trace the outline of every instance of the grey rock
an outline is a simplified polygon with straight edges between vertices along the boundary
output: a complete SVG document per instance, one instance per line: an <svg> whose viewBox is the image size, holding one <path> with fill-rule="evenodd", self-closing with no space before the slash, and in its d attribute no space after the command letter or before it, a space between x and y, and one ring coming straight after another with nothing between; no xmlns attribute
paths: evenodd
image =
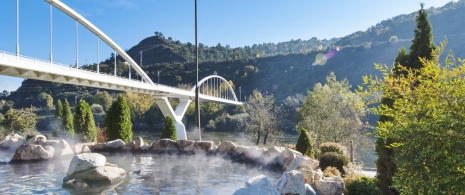
<svg viewBox="0 0 465 195"><path fill-rule="evenodd" d="M144 142L142 138L143 137L137 137L134 139L135 143L135 148L136 150L139 149L144 146Z"/></svg>
<svg viewBox="0 0 465 195"><path fill-rule="evenodd" d="M303 177L301 173L295 170L291 170L293 171L285 172L280 178L275 186L278 191L282 194L306 194L305 184L304 181Z"/></svg>
<svg viewBox="0 0 465 195"><path fill-rule="evenodd" d="M53 158L54 153L55 149L54 148L50 146L46 146L44 147L40 145L32 144L27 144L19 147L16 151L12 159L13 160L32 160L49 159Z"/></svg>
<svg viewBox="0 0 465 195"><path fill-rule="evenodd" d="M227 142L224 142L219 145L218 146L217 150L221 153L228 153L234 151L235 147L236 149L236 144L230 141L225 141Z"/></svg>
<svg viewBox="0 0 465 195"><path fill-rule="evenodd" d="M27 144L39 144L38 142L41 140L45 142L47 140L45 136L43 135L34 135L33 137L28 140Z"/></svg>
<svg viewBox="0 0 465 195"><path fill-rule="evenodd" d="M125 143L125 142L120 139L115 139L117 140L110 141L106 143L105 144L104 148L107 149L118 149L124 147Z"/></svg>
<svg viewBox="0 0 465 195"><path fill-rule="evenodd" d="M238 189L232 194L237 195L255 195L259 194L268 195L280 195L280 194L266 177L265 175L259 175L248 180L245 184L245 185Z"/></svg>
<svg viewBox="0 0 465 195"><path fill-rule="evenodd" d="M317 195L317 194L313 188L312 189L311 185L307 184L305 184L306 195Z"/></svg>
<svg viewBox="0 0 465 195"><path fill-rule="evenodd" d="M131 141L131 142L126 143L123 147L124 150L134 150L135 148L135 141Z"/></svg>
<svg viewBox="0 0 465 195"><path fill-rule="evenodd" d="M212 150L213 148L214 143L211 141L196 141L194 144L194 149L203 151L207 152Z"/></svg>
<svg viewBox="0 0 465 195"><path fill-rule="evenodd" d="M317 172L312 169L308 167L308 168L303 167L305 168L301 168L298 170L302 175L304 179L304 182L307 184L313 184L314 180L315 182L314 176L316 173Z"/></svg>
<svg viewBox="0 0 465 195"><path fill-rule="evenodd" d="M337 177L325 177L321 180L317 181L315 181L313 185L316 192L320 195L341 195L343 192L343 182L341 178Z"/></svg>
<svg viewBox="0 0 465 195"><path fill-rule="evenodd" d="M71 147L67 141L63 139L59 140L47 140L47 144L49 144L49 141L58 141L58 143L52 142L54 143L53 148L55 149L53 157L55 158L59 158L64 157L71 156L75 155Z"/></svg>
<svg viewBox="0 0 465 195"><path fill-rule="evenodd" d="M193 152L194 150L194 144L195 142L191 140L177 140L177 143L179 147L179 150L183 152Z"/></svg>
<svg viewBox="0 0 465 195"><path fill-rule="evenodd" d="M100 154L96 153L82 153L84 154L79 154L74 156L70 163L67 174L70 175L76 172L82 171L88 169L96 167L104 166L106 162L106 157Z"/></svg>
<svg viewBox="0 0 465 195"><path fill-rule="evenodd" d="M244 146L239 146L241 145L237 146L236 146L234 150L235 153L238 154L242 154L246 152L250 147Z"/></svg>
<svg viewBox="0 0 465 195"><path fill-rule="evenodd" d="M151 148L153 151L157 152L166 153L164 152L172 153L176 153L179 151L177 142L170 139L161 139L157 141L152 143Z"/></svg>

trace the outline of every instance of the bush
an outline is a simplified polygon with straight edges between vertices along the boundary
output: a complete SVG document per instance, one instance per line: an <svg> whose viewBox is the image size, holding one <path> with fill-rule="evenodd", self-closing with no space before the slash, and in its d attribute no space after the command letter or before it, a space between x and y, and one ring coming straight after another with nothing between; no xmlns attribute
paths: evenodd
<svg viewBox="0 0 465 195"><path fill-rule="evenodd" d="M344 181L346 188L346 194L351 195L376 195L381 194L381 191L377 188L376 184L376 180L377 179L368 177L362 176L358 177L356 177L348 179L345 179Z"/></svg>
<svg viewBox="0 0 465 195"><path fill-rule="evenodd" d="M340 172L337 168L329 166L323 171L323 176L328 177L337 176L341 176L341 173Z"/></svg>
<svg viewBox="0 0 465 195"><path fill-rule="evenodd" d="M310 156L308 157L314 158L314 154L315 154L310 138L308 134L307 130L306 130L302 128L300 131L300 133L296 146L296 150L300 152L305 155Z"/></svg>
<svg viewBox="0 0 465 195"><path fill-rule="evenodd" d="M74 136L74 128L73 117L70 106L66 98L63 106L63 110L62 114L63 126L66 132L72 137Z"/></svg>
<svg viewBox="0 0 465 195"><path fill-rule="evenodd" d="M101 143L109 141L108 140L107 136L107 132L106 127L102 127L104 128L97 128L97 143Z"/></svg>
<svg viewBox="0 0 465 195"><path fill-rule="evenodd" d="M177 136L176 129L175 127L173 118L170 116L166 116L164 124L164 128L161 135L160 139L165 139L177 140Z"/></svg>
<svg viewBox="0 0 465 195"><path fill-rule="evenodd" d="M323 154L320 158L320 163L319 165L322 170L325 170L328 166L335 167L344 175L345 174L344 167L345 166L347 166L349 162L348 158L342 154L334 152L330 152Z"/></svg>
<svg viewBox="0 0 465 195"><path fill-rule="evenodd" d="M92 103L91 108L92 113L97 114L104 113L104 110L102 106L98 104L93 104Z"/></svg>
<svg viewBox="0 0 465 195"><path fill-rule="evenodd" d="M113 140L120 139L127 143L128 142L132 141L133 134L132 129L131 116L129 107L124 97L120 94L117 100L111 106L105 118L105 126L107 129L107 136L108 140Z"/></svg>
<svg viewBox="0 0 465 195"><path fill-rule="evenodd" d="M320 156L324 155L325 153L334 152L342 155L346 149L345 147L338 143L331 142L327 142L322 144L321 144L319 148L320 150Z"/></svg>

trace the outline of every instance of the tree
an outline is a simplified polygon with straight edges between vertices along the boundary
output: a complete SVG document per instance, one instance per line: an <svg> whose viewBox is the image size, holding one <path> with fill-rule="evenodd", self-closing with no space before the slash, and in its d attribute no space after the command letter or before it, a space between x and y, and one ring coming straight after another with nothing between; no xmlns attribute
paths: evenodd
<svg viewBox="0 0 465 195"><path fill-rule="evenodd" d="M113 99L108 92L104 91L102 92L97 92L92 98L92 103L94 104L98 104L102 106L105 111L108 111L113 101Z"/></svg>
<svg viewBox="0 0 465 195"><path fill-rule="evenodd" d="M384 92L383 96L394 99L392 106L380 105L371 110L376 114L389 117L389 120L379 122L377 128L377 137L384 139L391 139L396 140L388 146L394 150L393 158L396 163L396 170L393 180L394 186L401 194L461 194L465 193L463 186L465 182L463 154L465 150L465 114L462 110L465 110L465 80L463 76L465 72L465 60L459 59L460 64L456 66L450 61L452 54L447 58L444 66L438 62L439 56L433 51L433 60L423 60L422 69L418 70L403 67L407 74L394 77L388 76L389 70L386 66L376 66L385 76L381 79L366 77L363 82L368 85L358 93L366 98L372 98L374 94ZM445 44L441 44L441 52ZM417 84L412 88L412 83Z"/></svg>
<svg viewBox="0 0 465 195"><path fill-rule="evenodd" d="M168 115L168 117L167 115L164 122L164 126L160 139L166 139L177 140L177 136L176 129L174 123L174 121L172 117Z"/></svg>
<svg viewBox="0 0 465 195"><path fill-rule="evenodd" d="M97 130L95 125L94 118L89 105L86 101L81 99L75 109L74 122L74 127L76 135L83 141L88 141L92 142L96 141L97 134Z"/></svg>
<svg viewBox="0 0 465 195"><path fill-rule="evenodd" d="M37 123L36 119L37 117L32 108L14 109L10 108L5 114L4 116L4 120L2 121L2 125L4 125L5 129L5 133L6 135L11 134L13 134L17 132L21 133L25 133L35 128L36 123Z"/></svg>
<svg viewBox="0 0 465 195"><path fill-rule="evenodd" d="M111 106L105 118L105 125L107 132L108 140L122 139L125 142L131 142L133 134L132 129L131 116L129 107L123 95L121 93L115 102Z"/></svg>
<svg viewBox="0 0 465 195"><path fill-rule="evenodd" d="M130 109L131 117L132 120L138 120L142 119L143 114L150 109L150 108L154 103L155 102L153 98L149 95L145 94L141 94L130 92L126 92L125 95L126 101Z"/></svg>
<svg viewBox="0 0 465 195"><path fill-rule="evenodd" d="M298 140L296 144L296 150L312 158L314 158L315 153L311 141L310 137L306 129L301 128L300 130L300 134Z"/></svg>
<svg viewBox="0 0 465 195"><path fill-rule="evenodd" d="M389 76L393 79L399 77L404 77L411 70L419 70L423 68L423 64L420 59L427 60L432 60L432 53L436 47L433 43L433 40L431 31L432 29L427 17L428 16L427 12L423 9L423 4L421 4L421 8L418 13L416 19L416 27L414 31L414 38L410 47L410 53L407 53L404 47L401 48L396 58L392 69L393 69ZM396 171L396 165L393 158L394 152L390 145L395 144L396 140L389 138L384 139L379 136L376 145L376 153L378 154L377 167L377 184L383 193L384 194L397 194L398 192L392 187L393 183L392 179ZM381 104L390 108L398 100L383 96ZM391 118L381 114L378 124L388 122ZM390 93L391 89L387 88L385 92ZM417 85L419 83L412 83L413 85ZM413 72L418 73L418 71Z"/></svg>
<svg viewBox="0 0 465 195"><path fill-rule="evenodd" d="M55 115L54 115L56 119L62 119L63 115L63 106L61 100L58 100L56 106L55 111Z"/></svg>
<svg viewBox="0 0 465 195"><path fill-rule="evenodd" d="M263 96L258 90L254 90L252 94L248 99L248 102L243 106L242 110L247 116L247 117L242 118L240 122L239 131L243 131L247 133L251 138L256 139L256 144L258 145L260 141L261 135L264 134L264 138L263 143L266 144L269 137L272 137L280 134L281 132L278 128L281 122L281 116L280 114L282 109L280 106L276 106L274 97L270 95Z"/></svg>
<svg viewBox="0 0 465 195"><path fill-rule="evenodd" d="M302 117L302 121L298 123L298 127L301 128L307 129L312 132L316 137L316 148L322 143L325 142L347 143L351 140L358 140L361 146L361 139L366 139L365 132L367 128L363 121L366 111L365 105L360 97L350 90L351 87L346 79L337 82L335 74L330 72L330 75L326 77L326 83L323 85L320 83L315 84L313 91L308 91L305 99L302 105L298 110Z"/></svg>
<svg viewBox="0 0 465 195"><path fill-rule="evenodd" d="M52 108L53 110L53 97L49 94L48 93L46 101L46 105L47 109L51 110Z"/></svg>
<svg viewBox="0 0 465 195"><path fill-rule="evenodd" d="M63 109L63 126L66 132L67 132L72 136L74 136L74 129L73 114L72 114L70 106L66 98L65 101Z"/></svg>

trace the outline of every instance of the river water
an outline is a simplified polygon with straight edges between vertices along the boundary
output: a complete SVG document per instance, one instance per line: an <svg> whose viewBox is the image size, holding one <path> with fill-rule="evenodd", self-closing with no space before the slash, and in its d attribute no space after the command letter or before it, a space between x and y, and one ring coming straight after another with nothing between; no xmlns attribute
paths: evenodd
<svg viewBox="0 0 465 195"><path fill-rule="evenodd" d="M107 158L107 162L114 164L124 169L128 172L128 177L120 184L112 188L97 193L100 194L131 194L232 194L235 190L243 185L246 181L252 177L262 174L266 175L274 185L281 174L251 166L234 162L217 156L195 155L180 155L132 154L126 154L116 153L114 154L104 154ZM21 163L0 164L0 194L68 194L73 193L62 187L62 180L66 175L71 158L65 159L46 161ZM209 133L207 132L202 135L203 140L212 140L217 144L222 141L231 140L238 142L249 142L244 137L231 133L217 132ZM159 134L140 131L135 133L134 136L142 136L146 142L150 143L158 138Z"/></svg>

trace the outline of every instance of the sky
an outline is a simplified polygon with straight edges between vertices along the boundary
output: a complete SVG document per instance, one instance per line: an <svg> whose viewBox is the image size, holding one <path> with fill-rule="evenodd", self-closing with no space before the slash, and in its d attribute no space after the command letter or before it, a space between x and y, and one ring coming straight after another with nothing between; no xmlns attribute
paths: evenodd
<svg viewBox="0 0 465 195"><path fill-rule="evenodd" d="M234 48L263 43L276 43L298 39L307 40L313 37L320 39L328 39L345 36L357 31L364 30L384 20L403 14L408 14L419 10L421 2L425 3L425 8L442 6L451 1L448 0L316 0L198 0L198 41L208 46L215 46L219 43L224 46L229 45ZM165 37L171 37L184 43L188 42L195 43L194 25L194 0L60 0L86 18L106 34L123 49L129 49L145 38L154 35L155 31L162 32ZM76 22L56 8L52 8L52 48L50 52L50 6L45 0L19 0L19 42L20 54L39 59L48 60L51 52L55 62L66 64L76 64ZM3 0L0 9L1 23L0 52L16 53L16 0ZM97 62L97 37L82 26L78 25L77 35L78 39L78 60L80 65ZM23 79L5 76L0 76L0 92L4 90L13 91L19 87ZM100 40L99 45L99 61L105 60L113 51Z"/></svg>

